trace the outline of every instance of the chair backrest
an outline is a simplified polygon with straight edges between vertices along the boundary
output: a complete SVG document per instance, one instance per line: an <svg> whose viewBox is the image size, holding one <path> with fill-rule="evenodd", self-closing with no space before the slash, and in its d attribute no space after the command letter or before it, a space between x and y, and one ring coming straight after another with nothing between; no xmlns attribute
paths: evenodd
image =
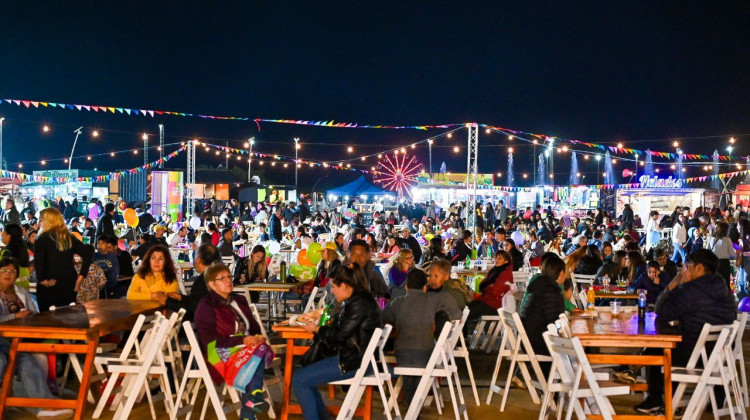
<svg viewBox="0 0 750 420"><path fill-rule="evenodd" d="M577 305L579 309L586 309L588 301L588 299L585 291L581 290L578 294L578 296Z"/></svg>
<svg viewBox="0 0 750 420"><path fill-rule="evenodd" d="M361 363L354 376L354 382L359 384L370 366L372 365L373 369L377 369L377 366L375 362L374 354L380 343L381 338L383 334L383 329L377 327L373 332L373 333L363 355Z"/></svg>
<svg viewBox="0 0 750 420"><path fill-rule="evenodd" d="M515 334L515 341L513 344L513 350L517 345L519 348L519 354L526 354L533 358L538 357L535 353L531 345L519 314L516 312L511 314L505 313L502 318L507 330L508 329L512 330Z"/></svg>
<svg viewBox="0 0 750 420"><path fill-rule="evenodd" d="M309 298L303 310L303 314L307 314L315 309L315 298L319 289L316 285L312 290L310 294Z"/></svg>
<svg viewBox="0 0 750 420"><path fill-rule="evenodd" d="M235 260L234 256L222 256L222 260L223 264L227 266L231 272L233 271Z"/></svg>
<svg viewBox="0 0 750 420"><path fill-rule="evenodd" d="M559 315L559 319L555 321L551 324L555 329L556 335L566 338L572 337L572 332L570 326L570 322L567 315L563 313Z"/></svg>
<svg viewBox="0 0 750 420"><path fill-rule="evenodd" d="M690 369L697 368L699 360L705 367L709 357L706 351L706 345L713 342L715 346L719 346L718 341L723 331L727 330L727 335L731 334L733 328L736 335L736 329L739 324L736 320L734 324L726 325L713 325L706 323L703 327L694 347L691 355L685 368Z"/></svg>
<svg viewBox="0 0 750 420"><path fill-rule="evenodd" d="M748 312L744 312L739 314L737 321L738 323L737 330L733 344L733 350L735 355L740 357L744 357L742 352L743 347L742 342L744 334L748 319Z"/></svg>
<svg viewBox="0 0 750 420"><path fill-rule="evenodd" d="M596 275L586 275L571 273L571 277L574 284L579 291L583 291L583 288L579 285L585 285L592 286Z"/></svg>
<svg viewBox="0 0 750 420"><path fill-rule="evenodd" d="M513 282L517 284L522 283L527 284L531 277L531 273L518 271L514 271L513 274Z"/></svg>
<svg viewBox="0 0 750 420"><path fill-rule="evenodd" d="M456 322L457 321L446 322L442 328L429 359L425 367L425 374L420 381L420 387L428 375L430 375L435 368L443 359L446 355L446 345L448 337ZM422 389L421 394L419 387L415 398L419 398L419 402L412 401L406 414L403 419L409 419L416 418L421 410L427 395L426 390L430 388Z"/></svg>
<svg viewBox="0 0 750 420"><path fill-rule="evenodd" d="M260 326L261 332L261 333L266 340L267 343L270 343L270 341L266 331L265 327L261 318L258 310L255 304L251 303L248 300L248 304L250 308L252 314L255 320L258 324Z"/></svg>
<svg viewBox="0 0 750 420"><path fill-rule="evenodd" d="M544 332L543 336L552 357L552 366L549 376L550 380L559 378L562 383L573 389L577 389L582 379L586 381L596 403L605 419L612 418L613 413L604 411L611 407L601 393L600 388L582 345L577 337L569 338L557 336L549 332ZM571 398L575 399L576 395Z"/></svg>

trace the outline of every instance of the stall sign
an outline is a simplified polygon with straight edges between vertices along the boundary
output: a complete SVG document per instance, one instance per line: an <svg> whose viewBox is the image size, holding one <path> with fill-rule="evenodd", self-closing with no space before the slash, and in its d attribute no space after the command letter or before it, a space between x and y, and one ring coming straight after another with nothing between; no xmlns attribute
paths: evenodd
<svg viewBox="0 0 750 420"><path fill-rule="evenodd" d="M417 177L417 181L421 184L429 184L439 186L447 186L464 185L466 182L467 173L432 173L432 180L430 180L430 174L422 172ZM494 183L494 174L477 174L477 186L492 186Z"/></svg>
<svg viewBox="0 0 750 420"><path fill-rule="evenodd" d="M661 178L657 176L652 176L644 175L639 178L640 188L683 188L683 180L676 178L674 178L671 176L667 178Z"/></svg>

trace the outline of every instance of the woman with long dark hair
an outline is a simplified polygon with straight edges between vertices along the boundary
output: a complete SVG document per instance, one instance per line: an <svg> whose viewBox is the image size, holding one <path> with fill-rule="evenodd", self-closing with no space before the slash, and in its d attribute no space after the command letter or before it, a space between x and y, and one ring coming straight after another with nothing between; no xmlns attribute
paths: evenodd
<svg viewBox="0 0 750 420"><path fill-rule="evenodd" d="M311 364L295 371L292 380L293 389L306 420L330 418L318 387L334 381L352 378L361 364L363 353L375 329L380 326L380 310L368 287L368 282L362 269L356 264L339 268L331 282L334 299L341 304L340 312L334 315L329 326L318 326L318 322L307 322L303 328L307 331L316 334L316 346L320 347L317 355L319 360L310 360Z"/></svg>
<svg viewBox="0 0 750 420"><path fill-rule="evenodd" d="M56 208L50 207L40 211L40 233L37 238L34 251L35 257L35 269L37 277L37 298L40 312L48 311L50 306L64 306L75 302L79 284L88 274L93 255L84 245L81 241L71 235L60 212ZM76 273L74 262L74 255L81 256L82 264L80 272Z"/></svg>
<svg viewBox="0 0 750 420"><path fill-rule="evenodd" d="M5 249L0 252L0 259L11 256L15 258L18 262L20 267L18 277L21 278L29 276L30 259L28 249L24 240L22 228L18 225L14 224L9 224L4 227L2 234L2 240L5 245Z"/></svg>
<svg viewBox="0 0 750 420"><path fill-rule="evenodd" d="M639 251L631 251L633 250L627 252L627 255L625 261L625 265L628 269L628 280L631 285L635 282L640 278L648 276L647 270L647 266L646 261L643 256Z"/></svg>
<svg viewBox="0 0 750 420"><path fill-rule="evenodd" d="M163 300L165 296L178 293L179 288L176 270L168 249L162 245L153 245L145 255L135 275L132 279L127 295L127 299L132 300Z"/></svg>
<svg viewBox="0 0 750 420"><path fill-rule="evenodd" d="M719 263L717 271L726 281L728 287L730 283L730 259L736 257L736 253L731 240L728 235L729 227L727 223L722 221L717 223L713 234L708 243L708 249L714 253L719 259Z"/></svg>

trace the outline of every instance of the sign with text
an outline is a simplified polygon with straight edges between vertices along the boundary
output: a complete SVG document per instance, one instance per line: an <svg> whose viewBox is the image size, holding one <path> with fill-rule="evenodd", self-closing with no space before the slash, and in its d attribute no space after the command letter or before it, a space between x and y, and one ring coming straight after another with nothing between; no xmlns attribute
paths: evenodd
<svg viewBox="0 0 750 420"><path fill-rule="evenodd" d="M639 178L640 188L682 188L684 184L683 180L676 178L674 178L671 176L667 178L661 178L657 176L652 176L644 175Z"/></svg>

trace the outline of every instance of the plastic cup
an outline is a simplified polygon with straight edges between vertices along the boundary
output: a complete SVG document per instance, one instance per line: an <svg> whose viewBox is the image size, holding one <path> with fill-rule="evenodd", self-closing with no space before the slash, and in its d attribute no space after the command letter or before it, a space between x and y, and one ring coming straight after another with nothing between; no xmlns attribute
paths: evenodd
<svg viewBox="0 0 750 420"><path fill-rule="evenodd" d="M621 302L617 301L614 301L610 302L610 311L612 315L619 315L621 308Z"/></svg>

